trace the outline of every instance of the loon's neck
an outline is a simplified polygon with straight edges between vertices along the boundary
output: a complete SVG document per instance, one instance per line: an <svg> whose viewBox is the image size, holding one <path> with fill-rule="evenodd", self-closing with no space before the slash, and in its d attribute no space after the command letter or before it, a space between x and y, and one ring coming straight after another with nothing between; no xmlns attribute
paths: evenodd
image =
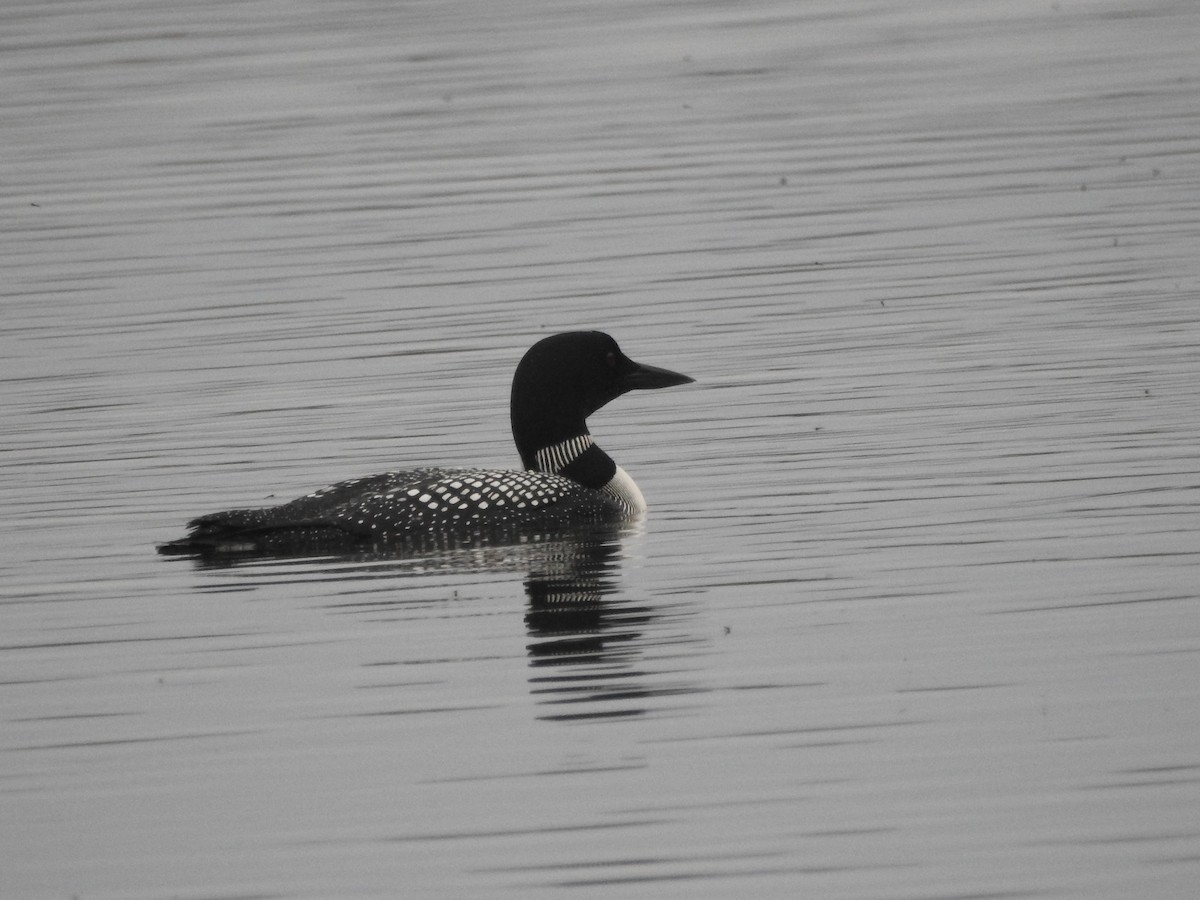
<svg viewBox="0 0 1200 900"><path fill-rule="evenodd" d="M591 435L585 432L563 441L540 449L533 454L532 470L563 475L578 483L609 496L622 505L629 515L636 517L646 513L645 499L633 479L593 441Z"/></svg>
<svg viewBox="0 0 1200 900"><path fill-rule="evenodd" d="M532 454L532 459L523 459L528 469L562 475L587 487L598 490L610 482L616 473L617 465L593 440L586 430L561 442L539 449Z"/></svg>

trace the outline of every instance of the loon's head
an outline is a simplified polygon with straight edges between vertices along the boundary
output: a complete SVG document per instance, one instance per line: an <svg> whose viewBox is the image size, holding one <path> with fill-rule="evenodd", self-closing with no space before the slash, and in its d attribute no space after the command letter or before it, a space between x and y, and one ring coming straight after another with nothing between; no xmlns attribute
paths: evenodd
<svg viewBox="0 0 1200 900"><path fill-rule="evenodd" d="M624 355L613 338L603 332L588 331L562 333L540 340L527 352L517 367L513 382L510 407L514 439L526 467L533 467L535 453L540 449L588 433L586 422L588 416L614 399L631 390L664 388L694 382L693 378L665 369L637 363Z"/></svg>

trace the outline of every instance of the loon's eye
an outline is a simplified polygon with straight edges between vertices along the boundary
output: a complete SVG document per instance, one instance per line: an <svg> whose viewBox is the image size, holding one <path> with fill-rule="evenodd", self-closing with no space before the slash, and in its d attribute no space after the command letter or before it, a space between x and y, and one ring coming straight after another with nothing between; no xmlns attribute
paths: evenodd
<svg viewBox="0 0 1200 900"><path fill-rule="evenodd" d="M605 360L608 367L610 368L614 368L616 364L616 357L614 352L611 351L607 352Z"/></svg>

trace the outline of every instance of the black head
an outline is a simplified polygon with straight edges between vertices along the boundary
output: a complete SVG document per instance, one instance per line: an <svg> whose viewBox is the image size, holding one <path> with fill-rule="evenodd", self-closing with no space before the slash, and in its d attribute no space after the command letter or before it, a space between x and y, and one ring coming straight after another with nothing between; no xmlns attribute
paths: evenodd
<svg viewBox="0 0 1200 900"><path fill-rule="evenodd" d="M536 450L587 433L586 418L612 400L631 390L661 388L691 383L694 379L672 371L635 362L623 354L614 339L601 331L561 333L539 341L524 356L517 368L512 386L511 413L514 437L525 464L529 466Z"/></svg>

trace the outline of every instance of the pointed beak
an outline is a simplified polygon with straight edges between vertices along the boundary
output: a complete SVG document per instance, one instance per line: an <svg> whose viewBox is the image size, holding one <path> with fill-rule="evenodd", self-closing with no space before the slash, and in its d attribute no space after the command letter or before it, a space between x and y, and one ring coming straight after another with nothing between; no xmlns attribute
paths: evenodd
<svg viewBox="0 0 1200 900"><path fill-rule="evenodd" d="M622 385L625 390L652 389L658 389L686 384L694 382L693 378L667 369L638 363L632 363L633 368L622 376Z"/></svg>

